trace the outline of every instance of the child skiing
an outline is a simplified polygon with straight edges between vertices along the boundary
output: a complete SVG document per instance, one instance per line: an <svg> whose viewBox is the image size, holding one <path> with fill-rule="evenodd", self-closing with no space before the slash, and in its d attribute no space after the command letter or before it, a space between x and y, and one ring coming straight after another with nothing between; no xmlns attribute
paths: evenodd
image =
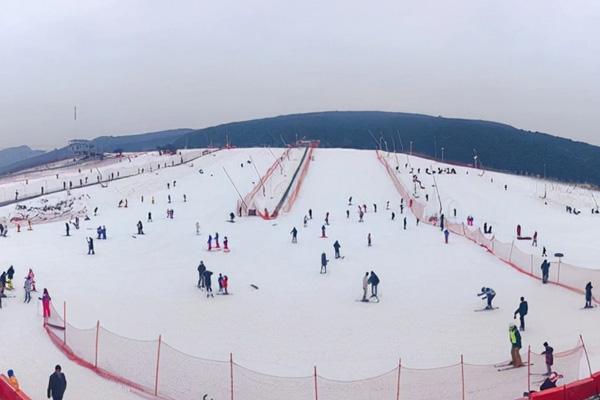
<svg viewBox="0 0 600 400"><path fill-rule="evenodd" d="M484 310L491 310L493 309L492 302L493 298L495 297L496 293L492 288L482 287L481 289L481 293L477 294L478 297L482 297L487 300L487 305Z"/></svg>
<svg viewBox="0 0 600 400"><path fill-rule="evenodd" d="M25 278L24 288L25 294L24 303L30 303L31 299L32 283L32 281L30 277L29 276Z"/></svg>

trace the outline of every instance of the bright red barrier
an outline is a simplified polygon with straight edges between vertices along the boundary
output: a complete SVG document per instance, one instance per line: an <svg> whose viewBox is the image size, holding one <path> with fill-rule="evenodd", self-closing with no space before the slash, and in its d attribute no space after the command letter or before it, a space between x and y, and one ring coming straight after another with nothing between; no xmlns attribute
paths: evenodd
<svg viewBox="0 0 600 400"><path fill-rule="evenodd" d="M585 400L590 398L597 394L596 384L593 378L588 378L579 381L568 384L565 387L566 400Z"/></svg>
<svg viewBox="0 0 600 400"><path fill-rule="evenodd" d="M17 393L10 385L8 379L5 375L0 375L0 399L5 400L30 400L32 399L23 392L20 389Z"/></svg>
<svg viewBox="0 0 600 400"><path fill-rule="evenodd" d="M553 389L544 390L546 391L532 393L530 397L531 400L565 400L565 386L561 386Z"/></svg>

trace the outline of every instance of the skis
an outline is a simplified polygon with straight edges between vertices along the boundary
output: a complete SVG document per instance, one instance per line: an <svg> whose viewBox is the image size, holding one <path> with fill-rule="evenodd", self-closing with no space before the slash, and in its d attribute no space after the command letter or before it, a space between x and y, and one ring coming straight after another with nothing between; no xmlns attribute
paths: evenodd
<svg viewBox="0 0 600 400"><path fill-rule="evenodd" d="M497 371L500 372L505 371L512 370L525 367L529 365L534 365L533 363L531 364L524 362L522 366L518 367L513 367L515 366L510 365L506 367L498 368Z"/></svg>
<svg viewBox="0 0 600 400"><path fill-rule="evenodd" d="M499 307L494 307L492 308L475 309L474 311L476 312L491 311L499 309Z"/></svg>
<svg viewBox="0 0 600 400"><path fill-rule="evenodd" d="M356 302L371 303L378 303L380 302L379 298L375 296L376 297L371 297L368 299L362 300L364 299L359 299L355 300Z"/></svg>

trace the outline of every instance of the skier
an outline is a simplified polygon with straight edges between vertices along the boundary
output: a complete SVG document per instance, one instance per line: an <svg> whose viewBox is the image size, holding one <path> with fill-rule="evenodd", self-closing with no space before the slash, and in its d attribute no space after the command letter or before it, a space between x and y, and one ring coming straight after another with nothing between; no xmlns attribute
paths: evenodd
<svg viewBox="0 0 600 400"><path fill-rule="evenodd" d="M196 235L200 235L200 226L199 222L196 222L195 226L196 228Z"/></svg>
<svg viewBox="0 0 600 400"><path fill-rule="evenodd" d="M346 216L348 220L350 216L350 212L347 208L346 212Z"/></svg>
<svg viewBox="0 0 600 400"><path fill-rule="evenodd" d="M329 260L327 260L326 254L324 251L321 256L321 268L320 272L321 274L325 274L327 271L327 265Z"/></svg>
<svg viewBox="0 0 600 400"><path fill-rule="evenodd" d="M222 294L223 292L223 277L221 273L219 273L218 281L219 289L218 294Z"/></svg>
<svg viewBox="0 0 600 400"><path fill-rule="evenodd" d="M230 294L228 292L228 277L226 274L223 278L223 286L224 294L226 295Z"/></svg>
<svg viewBox="0 0 600 400"><path fill-rule="evenodd" d="M402 215L404 210L404 206L402 203L400 206L400 212Z"/></svg>
<svg viewBox="0 0 600 400"><path fill-rule="evenodd" d="M363 297L361 301L366 302L368 302L369 301L366 296L367 296L368 285L369 279L369 274L370 273L366 272L363 278L362 284L363 290Z"/></svg>
<svg viewBox="0 0 600 400"><path fill-rule="evenodd" d="M359 222L363 222L364 212L363 213L362 209L359 208Z"/></svg>
<svg viewBox="0 0 600 400"><path fill-rule="evenodd" d="M544 351L540 354L545 355L545 362L547 369L547 373L544 375L551 375L552 371L553 359L553 352L554 350L547 342L542 343L544 347Z"/></svg>
<svg viewBox="0 0 600 400"><path fill-rule="evenodd" d="M395 212L392 212L391 215L391 220L394 221L395 219Z"/></svg>
<svg viewBox="0 0 600 400"><path fill-rule="evenodd" d="M308 219L306 215L305 215L303 219L303 226L306 227L307 227L307 225Z"/></svg>
<svg viewBox="0 0 600 400"><path fill-rule="evenodd" d="M229 215L230 219L229 222L233 223L235 218L235 214L232 212L231 211Z"/></svg>
<svg viewBox="0 0 600 400"><path fill-rule="evenodd" d="M168 204L171 204L171 196L169 193L168 198Z"/></svg>
<svg viewBox="0 0 600 400"><path fill-rule="evenodd" d="M203 288L205 287L204 276L204 272L206 271L206 267L203 262L202 260L197 268L197 270L199 274L199 278L197 286L199 288Z"/></svg>
<svg viewBox="0 0 600 400"><path fill-rule="evenodd" d="M533 236L532 245L533 247L537 247L538 243L537 239L538 235L538 233L539 232L535 231Z"/></svg>
<svg viewBox="0 0 600 400"><path fill-rule="evenodd" d="M308 210L309 218L310 219L312 220L313 219L312 216L312 209L310 209Z"/></svg>
<svg viewBox="0 0 600 400"><path fill-rule="evenodd" d="M147 220L148 222L152 222L152 213L150 212L148 212Z"/></svg>
<svg viewBox="0 0 600 400"><path fill-rule="evenodd" d="M207 242L208 246L208 251L211 251L212 249L212 235L209 235L208 238Z"/></svg>
<svg viewBox="0 0 600 400"><path fill-rule="evenodd" d="M31 268L30 267L27 277L31 279L32 287L32 291L36 292L37 291L35 285L35 275Z"/></svg>
<svg viewBox="0 0 600 400"><path fill-rule="evenodd" d="M12 265L7 269L6 274L6 288L9 290L13 290L14 288L12 281L13 280L15 271L13 266Z"/></svg>
<svg viewBox="0 0 600 400"><path fill-rule="evenodd" d="M228 237L226 236L224 236L223 245L224 247L223 248L224 252L229 252L230 250L228 246Z"/></svg>
<svg viewBox="0 0 600 400"><path fill-rule="evenodd" d="M70 236L70 227L69 222L65 222L66 234L66 236Z"/></svg>
<svg viewBox="0 0 600 400"><path fill-rule="evenodd" d="M542 257L547 257L547 253L546 248L547 247L543 246L542 253Z"/></svg>
<svg viewBox="0 0 600 400"><path fill-rule="evenodd" d="M325 218L325 225L329 225L329 212L327 212Z"/></svg>
<svg viewBox="0 0 600 400"><path fill-rule="evenodd" d="M212 271L206 270L204 273L204 281L206 289L207 294L207 298L210 297L214 297L212 290L212 286L211 277L213 273Z"/></svg>
<svg viewBox="0 0 600 400"><path fill-rule="evenodd" d="M527 315L528 311L528 305L527 301L525 301L524 297L521 297L519 306L517 310L515 310L514 315L514 319L516 319L517 314L519 314L520 320L520 328L519 326L520 331L524 331L525 329L525 316Z"/></svg>
<svg viewBox="0 0 600 400"><path fill-rule="evenodd" d="M371 233L368 233L367 238L368 247L371 247L372 244Z"/></svg>
<svg viewBox="0 0 600 400"><path fill-rule="evenodd" d="M62 372L61 365L56 365L54 373L50 376L47 391L47 396L49 400L52 397L53 400L62 400L67 386L66 376Z"/></svg>
<svg viewBox="0 0 600 400"><path fill-rule="evenodd" d="M215 248L218 249L220 248L219 237L219 236L218 232L216 232L214 237L215 243Z"/></svg>
<svg viewBox="0 0 600 400"><path fill-rule="evenodd" d="M518 224L517 227L517 237L520 238L521 236L521 231L522 229L520 224Z"/></svg>
<svg viewBox="0 0 600 400"><path fill-rule="evenodd" d="M547 259L544 259L541 265L542 277L542 283L545 284L548 282L549 274L549 270L551 265L550 262L549 263Z"/></svg>
<svg viewBox="0 0 600 400"><path fill-rule="evenodd" d="M376 213L377 211L377 204L373 203L374 212Z"/></svg>
<svg viewBox="0 0 600 400"><path fill-rule="evenodd" d="M518 368L524 365L521 359L520 352L521 346L522 348L521 337L519 331L514 323L509 324L509 338L511 345L511 358L512 360L510 364L514 368Z"/></svg>
<svg viewBox="0 0 600 400"><path fill-rule="evenodd" d="M442 232L444 233L445 244L448 244L449 235L450 233L448 229L446 229Z"/></svg>
<svg viewBox="0 0 600 400"><path fill-rule="evenodd" d="M403 229L406 230L407 226L407 219L405 216L403 219Z"/></svg>
<svg viewBox="0 0 600 400"><path fill-rule="evenodd" d="M143 229L143 225L141 221L142 220L138 221L137 226L137 234L140 235L144 235Z"/></svg>
<svg viewBox="0 0 600 400"><path fill-rule="evenodd" d="M31 299L32 283L32 281L30 277L29 276L25 278L24 288L25 294L24 304L25 303L30 303Z"/></svg>
<svg viewBox="0 0 600 400"><path fill-rule="evenodd" d="M386 210L389 210L390 203L388 200L386 203Z"/></svg>
<svg viewBox="0 0 600 400"><path fill-rule="evenodd" d="M337 239L333 245L334 250L335 254L335 259L339 259L341 257L340 255L340 251L341 245L340 245L338 240Z"/></svg>
<svg viewBox="0 0 600 400"><path fill-rule="evenodd" d="M95 255L94 246L93 238L89 237L87 238L88 248L88 255Z"/></svg>
<svg viewBox="0 0 600 400"><path fill-rule="evenodd" d="M350 196L348 200L348 205L351 206L352 204L352 196Z"/></svg>
<svg viewBox="0 0 600 400"><path fill-rule="evenodd" d="M183 194L183 199L184 203L187 202L187 195L185 194Z"/></svg>
<svg viewBox="0 0 600 400"><path fill-rule="evenodd" d="M321 239L322 238L326 238L327 237L326 234L326 229L325 225L322 225L321 229L322 233Z"/></svg>
<svg viewBox="0 0 600 400"><path fill-rule="evenodd" d="M586 303L584 308L592 308L592 297L593 299L592 292L592 288L593 290L592 283L590 282L588 282L585 287L585 297Z"/></svg>
<svg viewBox="0 0 600 400"><path fill-rule="evenodd" d="M445 215L443 214L441 214L440 219L440 225L441 231L444 231L445 223Z"/></svg>
<svg viewBox="0 0 600 400"><path fill-rule="evenodd" d="M291 233L292 237L292 243L297 243L297 230L294 226L293 228L290 233Z"/></svg>
<svg viewBox="0 0 600 400"><path fill-rule="evenodd" d="M371 271L370 276L368 280L368 282L371 286L371 298L375 297L378 301L377 292L377 288L380 281L378 277L374 272L375 271Z"/></svg>
<svg viewBox="0 0 600 400"><path fill-rule="evenodd" d="M487 301L487 305L484 310L489 310L493 309L492 302L492 301L496 294L494 290L492 288L482 287L481 289L481 293L477 294L478 298L483 296Z"/></svg>
<svg viewBox="0 0 600 400"><path fill-rule="evenodd" d="M45 320L51 316L51 312L50 307L51 298L49 295L48 290L44 287L42 297L37 298L42 301L43 309L43 316Z"/></svg>

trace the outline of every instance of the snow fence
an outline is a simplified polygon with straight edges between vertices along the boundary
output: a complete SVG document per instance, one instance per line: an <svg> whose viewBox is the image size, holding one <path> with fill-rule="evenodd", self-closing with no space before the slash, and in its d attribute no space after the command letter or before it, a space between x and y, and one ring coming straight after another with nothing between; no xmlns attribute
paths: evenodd
<svg viewBox="0 0 600 400"><path fill-rule="evenodd" d="M0 375L0 399L5 400L31 400L31 398L21 390L16 390L12 388L9 382L7 377L4 375Z"/></svg>
<svg viewBox="0 0 600 400"><path fill-rule="evenodd" d="M169 345L160 336L155 340L145 341L123 337L107 330L97 323L95 327L84 329L74 327L65 320L67 306L63 306L63 316L52 306L51 318L46 321L45 328L52 342L72 360L105 378L123 384L136 390L162 399L193 400L201 399L205 394L214 399L260 400L420 400L437 399L502 400L519 398L525 392L540 386L546 371L544 356L533 352L529 349L523 351L528 366L515 369L508 367L508 362L492 365L469 364L460 357L458 363L446 367L427 369L416 369L405 366L401 361L391 370L376 377L352 381L335 380L319 375L316 367L304 377L281 377L258 372L234 362L232 354L228 360L211 360L186 354ZM587 355L582 339L574 349L554 354L554 369L564 376L560 383L578 382L582 364L586 375L588 371Z"/></svg>
<svg viewBox="0 0 600 400"><path fill-rule="evenodd" d="M484 235L479 227L468 226L463 223L459 223L447 220L446 227L450 232L464 237L483 247L495 256L520 272L538 280L542 280L541 267L544 258L524 252L517 247L514 242L503 242L490 235ZM588 282L600 282L600 270L579 267L558 261L559 262L551 262L548 283L560 286L575 292L583 294L585 291L585 287ZM412 195L400 179L396 170L391 167L384 153L376 150L377 157L385 169L402 198L408 205L414 215L422 222L432 225L437 226L439 222L438 215L425 216L425 205ZM600 303L599 299L596 295L593 299L595 303Z"/></svg>

